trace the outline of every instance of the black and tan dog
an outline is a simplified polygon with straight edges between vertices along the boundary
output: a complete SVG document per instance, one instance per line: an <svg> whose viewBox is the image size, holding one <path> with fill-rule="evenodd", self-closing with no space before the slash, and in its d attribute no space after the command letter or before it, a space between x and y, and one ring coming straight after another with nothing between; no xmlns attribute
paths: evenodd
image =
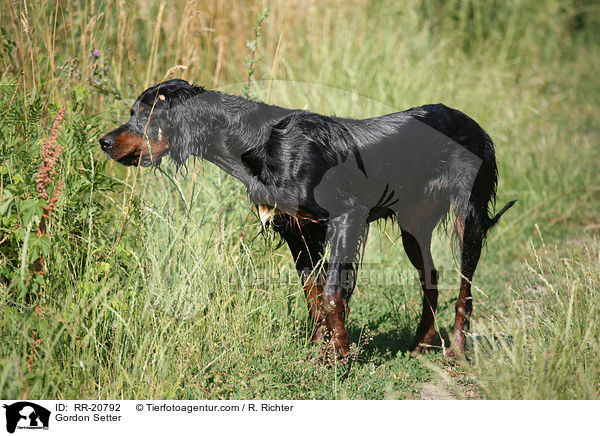
<svg viewBox="0 0 600 436"><path fill-rule="evenodd" d="M461 112L440 104L423 106L374 118L358 120L324 116L306 111L271 106L191 85L183 80L169 80L144 91L131 108L131 120L99 139L107 156L125 165L157 166L167 154L181 167L191 154L208 160L243 182L252 203L258 207L261 219L281 235L288 244L303 282L310 314L316 326L312 341L328 338L342 357L349 352L350 341L344 323L370 221L392 217L400 225L404 248L411 262L420 274L423 290L423 310L413 347L414 352L421 352L435 340L434 319L438 295L438 276L430 251L431 235L437 224L446 221L451 210L454 217L454 233L461 244L461 284L457 302L451 354L465 351L464 332L472 310L471 283L487 232L514 202L509 202L496 216L489 216L494 203L497 183L497 168L492 140L478 124ZM322 259L326 246L330 247L330 257L327 263Z"/></svg>

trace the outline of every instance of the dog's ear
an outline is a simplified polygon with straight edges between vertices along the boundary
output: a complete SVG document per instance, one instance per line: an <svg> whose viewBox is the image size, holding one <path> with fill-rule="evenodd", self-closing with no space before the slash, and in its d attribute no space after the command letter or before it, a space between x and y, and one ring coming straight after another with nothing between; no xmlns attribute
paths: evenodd
<svg viewBox="0 0 600 436"><path fill-rule="evenodd" d="M165 96L169 107L166 111L166 129L165 134L169 149L169 154L178 167L182 166L191 154L202 156L201 147L207 140L201 113L199 109L202 105L199 101L201 94L205 92L202 87L189 87L172 90Z"/></svg>
<svg viewBox="0 0 600 436"><path fill-rule="evenodd" d="M190 154L193 143L188 122L184 105L176 105L168 109L167 114L167 126L165 130L165 134L168 146L169 155L179 169L184 164Z"/></svg>

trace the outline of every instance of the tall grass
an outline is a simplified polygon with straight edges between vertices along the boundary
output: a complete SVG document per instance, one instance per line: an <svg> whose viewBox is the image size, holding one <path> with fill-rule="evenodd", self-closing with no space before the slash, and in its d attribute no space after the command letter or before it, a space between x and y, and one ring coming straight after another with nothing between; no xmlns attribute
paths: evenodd
<svg viewBox="0 0 600 436"><path fill-rule="evenodd" d="M572 247L566 253L532 247L534 258L527 268L530 273L526 281L517 284L518 288L510 290L510 297L506 309L486 319L479 320L474 330L482 332L475 343L473 358L474 375L487 398L500 399L597 399L600 393L600 369L598 362L600 347L596 339L600 334L600 253L597 239Z"/></svg>
<svg viewBox="0 0 600 436"><path fill-rule="evenodd" d="M475 344L469 374L477 380L478 395L493 398L594 398L594 388L583 384L600 362L597 348L586 339L600 326L589 302L597 292L597 261L594 254L600 202L598 113L600 56L597 6L592 1L507 2L470 0L387 2L272 2L257 44L254 30L262 2L220 1L133 2L109 1L10 3L0 9L0 292L0 396L14 398L167 398L418 398L421 384L436 376L423 361L407 357L420 307L418 285L359 283L349 321L351 338L357 343L350 365L338 369L319 366L309 336L304 298L287 251L262 232L241 185L205 162L189 161L187 171L178 173L166 162L161 171L122 168L102 156L96 144L100 134L123 121L134 98L145 86L174 75L209 86L240 93L249 76L245 56L254 57L251 85L257 96L272 103L361 118L438 100L468 113L489 131L496 144L500 171L499 204L517 197L520 201L492 234L475 279L475 330L487 340ZM35 190L43 142L62 103L67 108L58 139L63 149L55 174L64 182L45 235L36 233L48 201ZM367 268L411 271L394 228L381 226L372 231L365 260ZM452 321L458 274L446 240L434 241L434 257L443 274L438 323L445 342ZM528 249L541 232L548 247L558 245L558 254ZM534 284L545 280L545 293L533 296ZM563 309L572 314L570 326L559 321ZM553 382L541 376L544 368L557 375ZM440 352L425 358L439 367ZM567 244L580 255L563 250Z"/></svg>

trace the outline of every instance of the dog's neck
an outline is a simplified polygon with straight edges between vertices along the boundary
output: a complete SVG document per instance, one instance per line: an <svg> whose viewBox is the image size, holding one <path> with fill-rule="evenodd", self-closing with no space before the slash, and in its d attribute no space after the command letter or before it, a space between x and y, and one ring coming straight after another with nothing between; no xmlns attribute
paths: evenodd
<svg viewBox="0 0 600 436"><path fill-rule="evenodd" d="M191 153L209 161L243 182L248 189L256 188L256 181L254 176L242 161L242 155L251 149L263 146L271 134L272 127L285 116L293 112L292 110L248 100L241 97L229 95L214 91L208 91L201 96L199 104L203 108L196 113L191 113L191 119L190 128L202 130L197 133L196 144L191 144Z"/></svg>

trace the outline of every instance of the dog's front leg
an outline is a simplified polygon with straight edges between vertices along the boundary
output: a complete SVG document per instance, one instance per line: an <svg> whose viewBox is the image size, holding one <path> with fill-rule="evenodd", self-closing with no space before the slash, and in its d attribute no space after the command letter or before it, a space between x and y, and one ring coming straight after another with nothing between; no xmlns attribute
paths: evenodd
<svg viewBox="0 0 600 436"><path fill-rule="evenodd" d="M355 284L355 269L353 264L347 263L334 263L330 265L327 283L322 301L325 317L325 321L329 337L335 351L339 356L344 357L350 352L350 339L345 327L345 318L348 311L348 303Z"/></svg>
<svg viewBox="0 0 600 436"><path fill-rule="evenodd" d="M327 238L331 251L327 280L322 301L326 325L333 348L341 357L345 357L350 351L350 339L345 327L345 320L348 310L348 303L356 283L356 278L361 252L361 247L366 238L368 226L367 220L368 214L367 210L360 209L351 211L343 215L334 218L329 221Z"/></svg>

